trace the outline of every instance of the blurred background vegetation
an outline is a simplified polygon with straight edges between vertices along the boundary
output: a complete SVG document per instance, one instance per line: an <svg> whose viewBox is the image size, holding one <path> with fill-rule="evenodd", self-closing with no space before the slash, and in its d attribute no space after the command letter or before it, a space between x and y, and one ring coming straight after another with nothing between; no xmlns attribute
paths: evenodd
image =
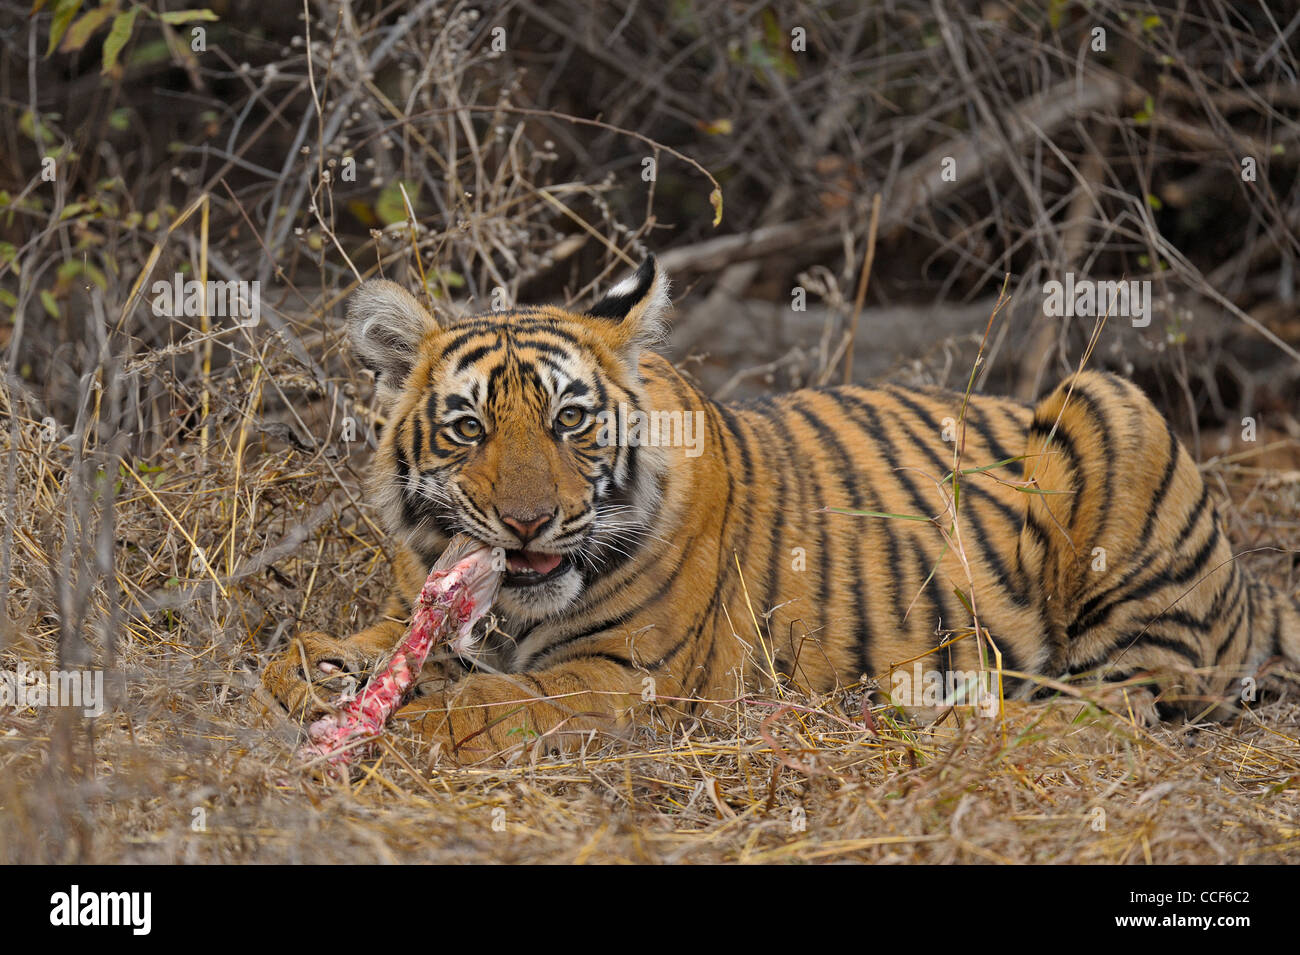
<svg viewBox="0 0 1300 955"><path fill-rule="evenodd" d="M810 381L829 370L850 320L876 194L883 203L855 373L961 381L1004 277L1013 302L995 328L981 385L1031 398L1078 361L1092 323L1041 319L1042 284L1073 270L1080 278L1152 280L1158 315L1142 332L1111 322L1095 361L1136 374L1190 429L1262 411L1294 412L1300 330L1295 308L1300 120L1295 4L1052 2L723 3L703 2L315 3L305 12L293 3L216 2L207 7L66 1L2 4L0 73L4 152L0 167L0 308L11 367L64 420L74 411L77 378L95 363L92 296L114 317L116 350L176 346L188 333L138 305L120 314L153 246L162 243L154 277L198 269L197 216L169 236L165 230L198 195L209 197L209 267L217 278L261 279L274 328L302 340L333 333L341 293L376 269L478 309L498 285L519 300L584 300L649 249L665 257L677 280L676 355L695 354L705 383L731 392ZM161 382L134 382L156 426L180 414ZM162 367L183 384L193 377L196 350L182 347ZM669 149L694 159L722 185L723 218L715 228L709 179ZM210 360L219 380L232 357L220 331ZM808 290L808 311L790 309L795 286ZM415 235L407 224L402 185L414 206ZM58 163L54 182L40 177L46 157Z"/></svg>

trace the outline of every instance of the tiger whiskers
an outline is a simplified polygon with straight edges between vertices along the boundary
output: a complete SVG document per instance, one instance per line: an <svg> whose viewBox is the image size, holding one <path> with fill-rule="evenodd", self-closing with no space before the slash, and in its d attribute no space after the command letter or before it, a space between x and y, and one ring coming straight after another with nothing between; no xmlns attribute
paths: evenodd
<svg viewBox="0 0 1300 955"><path fill-rule="evenodd" d="M616 505L598 516L593 523L588 539L594 552L591 556L593 561L599 559L601 564L608 563L609 555L599 552L607 551L630 559L637 548L647 541L652 541L667 544L666 540L640 521L621 520L616 516L611 516L609 512L615 511L632 510L628 505ZM592 571L600 569L593 562Z"/></svg>
<svg viewBox="0 0 1300 955"><path fill-rule="evenodd" d="M447 488L429 484L424 481L422 476L413 473L409 473L399 479L403 489L411 492L422 499L451 509L454 503L450 497Z"/></svg>

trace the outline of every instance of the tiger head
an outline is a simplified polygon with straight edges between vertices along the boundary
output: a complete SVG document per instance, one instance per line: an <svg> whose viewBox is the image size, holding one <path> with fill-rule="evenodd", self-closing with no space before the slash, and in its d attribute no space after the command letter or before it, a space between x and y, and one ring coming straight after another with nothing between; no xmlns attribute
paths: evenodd
<svg viewBox="0 0 1300 955"><path fill-rule="evenodd" d="M658 502L663 461L658 448L627 446L608 425L624 409L643 408L645 400L639 362L642 350L660 337L669 303L667 278L652 257L586 312L553 307L522 308L449 319L434 318L407 290L387 280L369 280L349 299L348 332L356 356L376 375L376 398L387 421L372 468L372 487L390 531L405 541L429 567L452 533L462 532L499 551L505 572L497 607L513 620L527 623L554 616L573 604L602 569L645 534Z"/></svg>

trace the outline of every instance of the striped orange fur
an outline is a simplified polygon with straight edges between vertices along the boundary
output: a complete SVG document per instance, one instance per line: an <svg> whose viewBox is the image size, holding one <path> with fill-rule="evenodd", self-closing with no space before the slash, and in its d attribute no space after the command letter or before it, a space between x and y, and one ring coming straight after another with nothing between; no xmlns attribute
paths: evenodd
<svg viewBox="0 0 1300 955"><path fill-rule="evenodd" d="M533 307L439 324L406 292L390 282L367 283L349 306L353 348L373 370L389 421L372 466L372 491L398 546L398 585L386 620L344 641L312 633L268 668L265 684L292 710L309 706L300 661L360 670L396 643L413 597L450 534L462 531L498 549L510 570L493 629L438 671L450 681L400 712L425 739L464 760L490 756L536 736L555 746L638 720L675 720L788 680L814 692L867 680L888 696L900 663L942 675L990 667L1000 651L1004 693L1027 696L1078 677L1112 682L1144 674L1153 678L1161 714L1223 708L1270 663L1300 664L1300 614L1293 599L1252 578L1232 556L1216 504L1190 456L1146 397L1125 380L1092 371L1074 375L1034 407L997 397L888 386L808 389L730 405L712 401L652 349L668 305L667 280L651 260L588 312ZM673 423L699 422L693 445L680 427L654 447L609 438L620 407ZM972 610L988 640L974 637Z"/></svg>

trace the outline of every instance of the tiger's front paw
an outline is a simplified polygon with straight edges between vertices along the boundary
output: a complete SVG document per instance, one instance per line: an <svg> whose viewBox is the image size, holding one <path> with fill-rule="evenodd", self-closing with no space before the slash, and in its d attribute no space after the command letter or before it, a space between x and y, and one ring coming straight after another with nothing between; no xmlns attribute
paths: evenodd
<svg viewBox="0 0 1300 955"><path fill-rule="evenodd" d="M313 720L326 713L339 694L357 687L369 663L364 654L355 644L316 631L297 636L286 650L276 657L263 672L262 685L295 720Z"/></svg>

